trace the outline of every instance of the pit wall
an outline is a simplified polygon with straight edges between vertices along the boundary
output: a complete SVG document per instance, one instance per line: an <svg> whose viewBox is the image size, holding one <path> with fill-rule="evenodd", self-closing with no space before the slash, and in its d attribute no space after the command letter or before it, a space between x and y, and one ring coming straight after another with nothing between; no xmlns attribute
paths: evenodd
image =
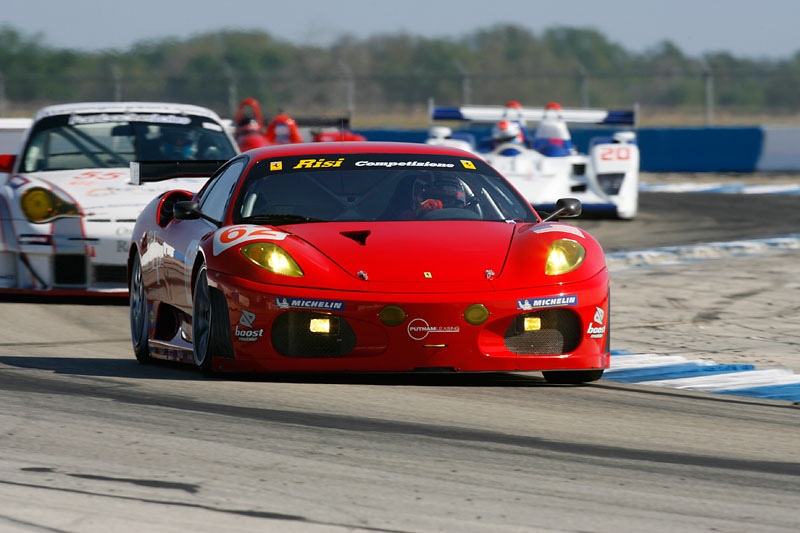
<svg viewBox="0 0 800 533"><path fill-rule="evenodd" d="M759 172L800 172L800 127L786 126L733 126L729 127L643 128L636 129L641 156L640 170L644 172L716 172L746 173ZM372 141L389 141L426 142L427 130L401 130L375 129L357 131ZM580 152L586 153L591 137L608 135L615 130L571 128L571 135ZM489 129L469 129L478 139L489 135Z"/></svg>

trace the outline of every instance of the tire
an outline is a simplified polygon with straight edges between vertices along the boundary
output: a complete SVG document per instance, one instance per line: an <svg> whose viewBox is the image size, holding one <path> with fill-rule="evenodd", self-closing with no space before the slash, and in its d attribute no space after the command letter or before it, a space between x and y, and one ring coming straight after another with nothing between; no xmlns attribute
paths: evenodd
<svg viewBox="0 0 800 533"><path fill-rule="evenodd" d="M602 369L598 370L563 371L547 371L541 372L548 383L555 384L579 384L596 381L602 378L604 371L605 370Z"/></svg>
<svg viewBox="0 0 800 533"><path fill-rule="evenodd" d="M213 363L215 357L233 358L233 349L230 334L230 324L226 300L223 294L210 288L208 284L206 265L202 265L198 271L194 287L192 319L192 338L194 361L203 374L210 376L214 374Z"/></svg>
<svg viewBox="0 0 800 533"><path fill-rule="evenodd" d="M132 263L129 284L130 288L129 297L131 337L135 356L139 363L146 364L153 362L150 353L148 340L149 332L149 321L147 299L142 277L141 262L138 253L134 257Z"/></svg>

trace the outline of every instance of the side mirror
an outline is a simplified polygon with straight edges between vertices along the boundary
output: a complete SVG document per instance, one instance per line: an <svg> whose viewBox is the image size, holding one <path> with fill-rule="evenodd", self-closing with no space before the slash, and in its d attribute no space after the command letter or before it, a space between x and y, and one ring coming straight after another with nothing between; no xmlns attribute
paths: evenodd
<svg viewBox="0 0 800 533"><path fill-rule="evenodd" d="M199 203L195 201L179 201L174 204L173 209L173 214L176 219L183 220L188 220L199 219L201 214L200 210Z"/></svg>
<svg viewBox="0 0 800 533"><path fill-rule="evenodd" d="M221 226L221 222L214 219L203 214L197 201L178 201L173 207L173 214L176 219L181 220L190 220L203 219L208 221L219 227Z"/></svg>
<svg viewBox="0 0 800 533"><path fill-rule="evenodd" d="M560 198L556 204L556 210L548 215L547 217L542 220L544 222L559 218L563 218L576 217L580 215L582 211L582 206L579 199L574 198Z"/></svg>

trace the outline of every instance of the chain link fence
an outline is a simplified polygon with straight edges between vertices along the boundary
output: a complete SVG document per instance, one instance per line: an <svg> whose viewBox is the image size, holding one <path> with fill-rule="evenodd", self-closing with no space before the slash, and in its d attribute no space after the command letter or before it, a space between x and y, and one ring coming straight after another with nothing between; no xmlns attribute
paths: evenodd
<svg viewBox="0 0 800 533"><path fill-rule="evenodd" d="M0 117L29 117L39 108L47 104L83 101L117 101L124 100L181 102L209 107L225 118L234 117L239 101L247 97L257 98L267 116L282 111L299 116L349 116L353 128L419 128L428 126L428 107L431 99L440 105L499 105L514 99L527 106L540 106L556 100L565 107L595 107L613 109L639 109L639 126L771 124L799 124L800 118L796 109L774 107L765 97L743 106L734 96L754 83L752 75L715 77L709 70L695 72L617 72L605 75L591 74L578 69L565 71L529 73L405 73L372 75L352 73L342 68L305 77L232 72L229 68L214 76L185 74L142 76L127 74L112 66L108 71L91 76L47 75L28 75L11 78L0 75Z"/></svg>

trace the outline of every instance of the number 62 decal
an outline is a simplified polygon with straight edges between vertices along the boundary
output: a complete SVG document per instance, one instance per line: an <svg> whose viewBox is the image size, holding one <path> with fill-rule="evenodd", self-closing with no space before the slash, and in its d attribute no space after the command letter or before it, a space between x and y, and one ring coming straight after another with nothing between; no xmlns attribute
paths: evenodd
<svg viewBox="0 0 800 533"><path fill-rule="evenodd" d="M283 240L288 234L284 232L268 229L262 226L250 225L234 225L219 230L215 233L213 243L213 253L215 256L221 254L230 247L250 241L257 240Z"/></svg>

